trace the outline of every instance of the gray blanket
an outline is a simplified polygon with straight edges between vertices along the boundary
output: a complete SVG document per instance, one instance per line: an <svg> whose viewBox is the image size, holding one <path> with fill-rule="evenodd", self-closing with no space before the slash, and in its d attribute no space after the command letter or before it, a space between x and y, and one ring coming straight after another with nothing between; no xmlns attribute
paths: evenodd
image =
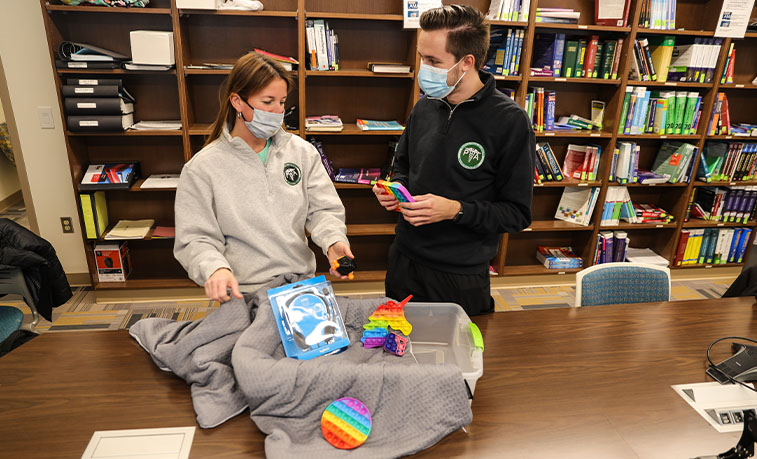
<svg viewBox="0 0 757 459"><path fill-rule="evenodd" d="M338 297L338 303L352 343L346 352L305 361L286 358L266 293L267 289L299 279L291 276L281 276L245 301L233 299L201 321L178 322L167 319L144 319L131 326L130 333L150 355L158 366L183 378L189 385L199 425L204 428L215 427L249 407L252 419L261 431L267 434L265 442L266 455L271 458L301 456L310 458L357 457L396 457L413 453L431 446L445 436L471 422L472 416L465 386L459 368L449 365L418 365L411 354L399 357L374 349L364 349L359 340L368 317L384 300L356 300ZM337 450L325 441L320 431L320 418L327 405L340 397L354 397L364 402L372 414L373 428L365 444L352 451Z"/></svg>

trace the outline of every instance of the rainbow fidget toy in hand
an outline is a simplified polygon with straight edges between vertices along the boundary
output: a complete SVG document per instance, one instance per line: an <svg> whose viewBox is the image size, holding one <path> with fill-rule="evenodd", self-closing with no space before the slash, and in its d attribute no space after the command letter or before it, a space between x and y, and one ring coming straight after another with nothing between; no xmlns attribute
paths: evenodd
<svg viewBox="0 0 757 459"><path fill-rule="evenodd" d="M321 421L322 432L326 440L333 446L340 449L353 449L363 444L366 440L371 431L372 423L370 412L362 402L354 398L345 397L332 402L323 413Z"/></svg>

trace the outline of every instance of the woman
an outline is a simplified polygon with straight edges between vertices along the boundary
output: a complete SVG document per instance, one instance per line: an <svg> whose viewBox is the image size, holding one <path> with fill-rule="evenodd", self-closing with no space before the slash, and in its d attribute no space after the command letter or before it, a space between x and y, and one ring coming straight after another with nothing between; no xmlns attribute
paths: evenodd
<svg viewBox="0 0 757 459"><path fill-rule="evenodd" d="M227 289L237 298L242 298L242 293L253 293L276 276L288 272L309 276L315 273L315 256L308 246L306 231L327 256L330 262L346 255L353 258L346 235L345 211L314 147L304 140L281 129L287 94L293 84L288 72L273 60L255 53L249 53L238 60L229 75L219 112L205 146L183 168L176 193L175 210L176 234L174 255L196 283L204 285L207 297L222 302L230 300Z"/></svg>

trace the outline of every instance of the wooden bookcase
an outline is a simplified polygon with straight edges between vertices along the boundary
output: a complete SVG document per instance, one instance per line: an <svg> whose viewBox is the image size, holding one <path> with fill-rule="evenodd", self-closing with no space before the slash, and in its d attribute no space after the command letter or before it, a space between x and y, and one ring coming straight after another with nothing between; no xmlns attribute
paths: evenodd
<svg viewBox="0 0 757 459"><path fill-rule="evenodd" d="M416 52L417 31L402 28L402 2L395 0L267 0L261 12L185 10L177 8L174 0L152 0L149 8L133 9L62 5L58 0L41 0L53 68L58 46L64 40L92 43L130 56L129 31L138 29L174 31L176 70L168 72L136 72L121 70L54 70L57 89L70 77L118 77L135 97L135 120L182 119L181 131L131 131L124 133L65 133L73 185L76 190L88 163L131 160L141 162L143 178L155 173L176 173L202 146L219 106L219 91L229 70L185 69L206 62L232 62L254 47L297 58L302 63L293 74L297 83L287 102L299 108L299 129L293 134L320 140L335 167L380 167L387 159L389 142L402 132L362 132L355 125L356 118L405 120L420 94L415 77L420 62ZM537 134L537 142L548 141L562 164L568 143L598 143L603 150L598 181L579 185L600 187L599 210L608 188L609 158L617 140L628 138L641 144L641 167L650 165L660 144L667 139L686 139L701 149L708 139L705 130L717 91L728 91L732 119L749 123L757 98L757 86L751 84L753 61L757 56L757 33L737 42L737 63L734 84L718 84L730 38L723 41L713 84L658 82L658 86L694 88L704 94L704 108L698 134L692 136L616 135L623 94L627 85L653 86L657 83L628 81L629 46L636 37L662 34L711 38L722 0L687 0L678 2L677 25L684 30L667 31L645 30L637 26L641 2L633 0L628 27L593 26L595 0L531 0L530 22L490 21L493 27L517 27L525 30L519 76L496 76L498 87L515 89L515 100L523 106L529 86L540 86L558 91L556 115L575 114L588 116L592 98L606 101L605 125L600 133L585 134L546 132ZM572 245L589 266L600 229L623 229L629 232L634 247L647 246L671 260L682 228L718 226L701 222L682 222L689 196L697 186L713 185L693 181L689 184L628 186L634 201L656 203L675 214L675 223L599 227L599 211L595 210L592 224L585 227L553 219L563 188L580 184L569 181L544 183L534 188L533 224L522 233L504 236L492 264L501 276L552 273L537 263L535 256L537 245ZM617 80L529 77L534 34L559 32L574 36L599 35L601 39L625 38ZM347 213L348 235L359 264L358 280L382 281L397 214L383 211L367 186L335 183ZM173 240L147 238L129 242L133 271L125 283L98 283L92 251L95 241L84 240L93 286L102 289L194 286L172 255ZM139 181L128 191L106 191L110 222L126 219L153 218L159 223L172 224L175 190L141 190ZM325 18L340 37L341 70L324 72L305 70L305 20ZM568 6L583 12L577 25L534 23L536 7ZM339 114L346 128L338 133L310 133L304 128L306 115ZM401 62L411 66L410 73L383 75L367 71L367 62ZM491 0L444 0L444 4L463 3L487 12ZM319 273L327 271L327 262L316 247Z"/></svg>

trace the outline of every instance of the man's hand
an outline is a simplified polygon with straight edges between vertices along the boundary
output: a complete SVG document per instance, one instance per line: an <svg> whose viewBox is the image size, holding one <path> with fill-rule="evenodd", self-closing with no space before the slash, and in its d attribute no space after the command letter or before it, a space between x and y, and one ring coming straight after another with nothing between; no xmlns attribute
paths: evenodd
<svg viewBox="0 0 757 459"><path fill-rule="evenodd" d="M328 248L327 253L330 269L329 271L332 276L338 277L342 279L347 279L349 276L344 276L337 272L333 267L333 262L344 256L354 259L355 258L350 249L349 245L345 243L340 241L333 244Z"/></svg>
<svg viewBox="0 0 757 459"><path fill-rule="evenodd" d="M239 286L237 281L231 271L226 268L220 268L213 273L208 279L205 284L205 294L211 299L222 303L231 300L226 289L230 288L234 297L241 299L244 297L239 290Z"/></svg>
<svg viewBox="0 0 757 459"><path fill-rule="evenodd" d="M385 208L388 211L394 211L399 205L398 201L393 194L389 193L375 184L372 189L373 192L376 196L381 206Z"/></svg>
<svg viewBox="0 0 757 459"><path fill-rule="evenodd" d="M461 205L459 201L452 200L439 196L431 194L414 196L416 202L410 202L402 203L400 210L405 220L413 226L418 226L453 219L461 209Z"/></svg>

